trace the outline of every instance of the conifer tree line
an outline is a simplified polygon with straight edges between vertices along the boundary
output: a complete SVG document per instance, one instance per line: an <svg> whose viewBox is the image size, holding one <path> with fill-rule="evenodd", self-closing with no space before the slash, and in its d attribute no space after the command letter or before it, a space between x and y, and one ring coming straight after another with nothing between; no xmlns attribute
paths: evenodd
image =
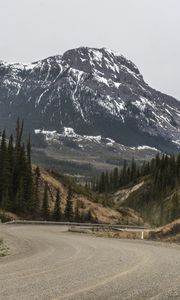
<svg viewBox="0 0 180 300"><path fill-rule="evenodd" d="M116 191L117 189L132 183L136 183L139 178L148 175L152 178L155 190L158 192L167 192L171 190L177 186L180 182L180 153L176 157L173 155L170 156L166 155L161 155L157 154L155 158L150 161L144 161L141 166L137 165L137 164L133 158L129 166L125 160L123 166L120 170L116 167L112 172L102 172L99 178L93 180L91 184L93 190L102 193L108 193Z"/></svg>
<svg viewBox="0 0 180 300"><path fill-rule="evenodd" d="M120 170L116 167L113 171L107 172L109 171L103 172L102 172L100 176L98 178L94 178L92 181L91 186L94 191L101 193L108 193L116 191L119 188L127 185L131 183L135 183L137 180L141 175L141 171L139 167L137 165L134 159L132 159L131 163L129 166L126 160L124 160L123 166Z"/></svg>
<svg viewBox="0 0 180 300"><path fill-rule="evenodd" d="M98 179L94 179L91 184L93 190L102 194L105 195L105 199L104 203L107 205L112 205L109 201L108 193L111 193L122 187L137 183L139 178L146 178L148 181L148 189L140 193L136 199L131 199L125 204L145 215L150 219L153 219L152 212L151 210L155 202L158 208L160 216L159 225L161 225L174 220L180 217L180 196L177 190L180 186L180 153L176 156L172 155L170 156L157 154L151 161L146 161L139 165L138 165L133 158L129 166L125 160L122 169L115 168L112 172L103 172ZM164 199L169 196L171 200L168 208L164 206Z"/></svg>
<svg viewBox="0 0 180 300"><path fill-rule="evenodd" d="M0 207L6 210L14 212L30 213L35 214L38 209L38 181L39 171L37 167L36 174L36 183L34 184L32 175L31 154L31 142L29 136L26 146L22 141L24 123L19 121L18 118L16 129L16 136L14 141L12 134L9 139L7 139L5 130L2 132L0 142Z"/></svg>
<svg viewBox="0 0 180 300"><path fill-rule="evenodd" d="M78 201L76 207L73 207L73 192L71 186L68 187L68 193L65 208L63 212L61 206L61 195L59 189L56 190L56 197L53 210L50 211L49 193L50 191L47 183L45 181L43 195L40 190L40 178L41 176L39 166L32 172L31 149L31 141L29 136L26 146L22 141L24 122L22 122L18 118L16 128L16 135L14 140L13 135L7 138L5 130L0 134L0 209L4 211L8 211L16 213L25 217L27 216L33 219L63 221L91 221L92 219L90 211L82 213L81 206Z"/></svg>
<svg viewBox="0 0 180 300"><path fill-rule="evenodd" d="M67 197L65 207L63 212L62 210L61 199L61 195L59 189L57 189L56 193L56 197L53 211L51 214L49 207L49 199L48 186L49 185L45 184L44 194L42 204L42 213L41 215L44 220L60 221L77 222L94 222L94 220L92 217L90 210L86 211L87 212L82 212L82 208L85 208L82 202L78 200L74 208L73 204L73 200L72 202L73 197L73 193L72 189L70 185L68 187Z"/></svg>

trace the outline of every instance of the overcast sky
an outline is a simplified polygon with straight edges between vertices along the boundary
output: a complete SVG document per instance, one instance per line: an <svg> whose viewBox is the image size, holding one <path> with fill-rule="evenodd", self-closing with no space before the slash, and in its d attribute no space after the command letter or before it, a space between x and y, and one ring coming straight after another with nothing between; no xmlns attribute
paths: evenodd
<svg viewBox="0 0 180 300"><path fill-rule="evenodd" d="M56 54L61 54L69 49L81 46L106 47L116 51L130 59L138 66L143 75L145 80L153 87L176 97L180 100L180 0L0 0L0 60L12 62L30 62Z"/></svg>

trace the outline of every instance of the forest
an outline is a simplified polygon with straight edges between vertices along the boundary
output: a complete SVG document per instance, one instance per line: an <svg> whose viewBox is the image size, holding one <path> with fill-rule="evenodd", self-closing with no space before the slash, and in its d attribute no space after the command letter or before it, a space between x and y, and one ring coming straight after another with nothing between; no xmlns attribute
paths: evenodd
<svg viewBox="0 0 180 300"><path fill-rule="evenodd" d="M94 191L104 195L110 205L112 205L109 195L113 194L120 189L131 187L140 182L144 182L145 183L142 189L136 193L135 193L127 200L125 204L139 212L150 221L154 219L153 213L154 215L153 209L157 209L160 211L158 225L164 224L172 221L180 217L180 197L178 189L180 188L180 153L176 156L172 155L161 155L158 153L155 158L153 158L149 161L145 161L141 164L137 164L133 158L130 164L125 160L122 169L115 168L110 172L104 172L97 178L93 179L90 185ZM170 202L166 201L169 196ZM165 206L170 206L165 208Z"/></svg>
<svg viewBox="0 0 180 300"><path fill-rule="evenodd" d="M86 183L84 187L71 184L71 180L67 186L67 197L65 206L62 210L60 189L57 189L53 210L49 203L49 188L47 183L44 184L42 194L42 186L40 194L40 181L41 175L39 167L32 164L31 147L31 138L29 137L26 144L24 144L23 134L24 122L18 119L16 126L16 133L15 137L11 136L7 138L5 129L0 135L0 207L2 212L8 211L16 214L20 216L38 220L71 221L82 222L93 221L90 210L83 215L80 213L81 209L79 202L73 203L73 192L78 190L83 191L84 195L91 195L90 201L96 202L100 201L101 205L113 207L112 195L119 189L137 184L141 180L149 180L149 185L148 189L126 203L130 207L144 214L150 211L153 203L158 203L163 216L164 210L164 199L174 191L171 201L171 207L168 214L165 218L167 222L180 217L180 199L179 195L176 191L180 185L180 153L176 156L160 155L159 153L152 160L141 163L137 163L133 158L131 162L124 161L122 168L115 168L110 172L103 172L98 178L93 178L90 183ZM62 177L59 175L51 172L51 176Z"/></svg>
<svg viewBox="0 0 180 300"><path fill-rule="evenodd" d="M68 192L65 209L62 213L61 208L61 195L59 190L56 191L56 198L52 212L49 206L49 191L48 184L45 182L43 197L40 196L40 169L37 165L33 170L31 155L31 142L30 135L26 144L26 146L22 141L24 122L18 119L16 127L16 135L14 140L13 134L7 139L5 129L0 136L0 197L1 219L3 220L4 211L12 212L18 215L31 218L31 219L50 220L59 221L63 220L70 221L76 220L79 221L80 217L78 214L78 207L74 213L72 200L73 192L70 185L68 188ZM81 216L81 217L88 221L88 216Z"/></svg>

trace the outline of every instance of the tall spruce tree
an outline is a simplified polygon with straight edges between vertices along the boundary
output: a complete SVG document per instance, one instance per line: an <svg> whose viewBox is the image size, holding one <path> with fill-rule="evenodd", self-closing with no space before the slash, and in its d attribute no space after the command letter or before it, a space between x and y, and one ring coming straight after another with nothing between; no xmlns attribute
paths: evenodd
<svg viewBox="0 0 180 300"><path fill-rule="evenodd" d="M33 181L32 167L31 162L31 148L30 137L26 147L22 142L23 131L24 124L18 118L16 128L16 138L14 143L12 134L8 139L4 130L0 138L0 207L4 207L10 211L14 211L18 213L25 213L30 214L34 213L35 207L34 195L38 193L38 191L34 191L36 184L36 179ZM38 196L36 199L39 202Z"/></svg>
<svg viewBox="0 0 180 300"><path fill-rule="evenodd" d="M42 216L44 220L49 220L50 213L49 209L49 205L48 201L49 203L48 194L48 184L46 183L45 182L44 193L42 207Z"/></svg>
<svg viewBox="0 0 180 300"><path fill-rule="evenodd" d="M74 220L76 222L81 222L80 206L79 201L76 202L76 203L75 209Z"/></svg>
<svg viewBox="0 0 180 300"><path fill-rule="evenodd" d="M71 186L69 186L68 189L68 194L65 208L64 215L66 220L69 221L73 221L73 214L74 216L73 212L72 197L73 195Z"/></svg>
<svg viewBox="0 0 180 300"><path fill-rule="evenodd" d="M54 208L53 214L52 216L54 221L61 221L61 213L60 198L60 193L59 188L58 190L57 188L56 197Z"/></svg>
<svg viewBox="0 0 180 300"><path fill-rule="evenodd" d="M33 204L33 215L36 217L38 215L40 208L39 190L40 176L40 169L38 165L35 170L35 175L34 173L35 178L34 187Z"/></svg>

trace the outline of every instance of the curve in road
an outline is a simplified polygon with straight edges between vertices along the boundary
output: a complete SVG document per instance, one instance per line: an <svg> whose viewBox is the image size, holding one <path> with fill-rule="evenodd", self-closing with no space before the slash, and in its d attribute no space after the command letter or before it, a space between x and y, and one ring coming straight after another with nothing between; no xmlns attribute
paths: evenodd
<svg viewBox="0 0 180 300"><path fill-rule="evenodd" d="M11 299L14 300L40 300L44 299L59 300L63 299L72 300L115 299L119 300L128 299L160 299L164 300L168 299L180 299L180 247L166 244L150 242L121 240L102 238L97 238L89 235L68 233L66 227L54 226L20 225L0 226L0 235L3 236L11 250L10 255L0 259L0 299L7 300Z"/></svg>

